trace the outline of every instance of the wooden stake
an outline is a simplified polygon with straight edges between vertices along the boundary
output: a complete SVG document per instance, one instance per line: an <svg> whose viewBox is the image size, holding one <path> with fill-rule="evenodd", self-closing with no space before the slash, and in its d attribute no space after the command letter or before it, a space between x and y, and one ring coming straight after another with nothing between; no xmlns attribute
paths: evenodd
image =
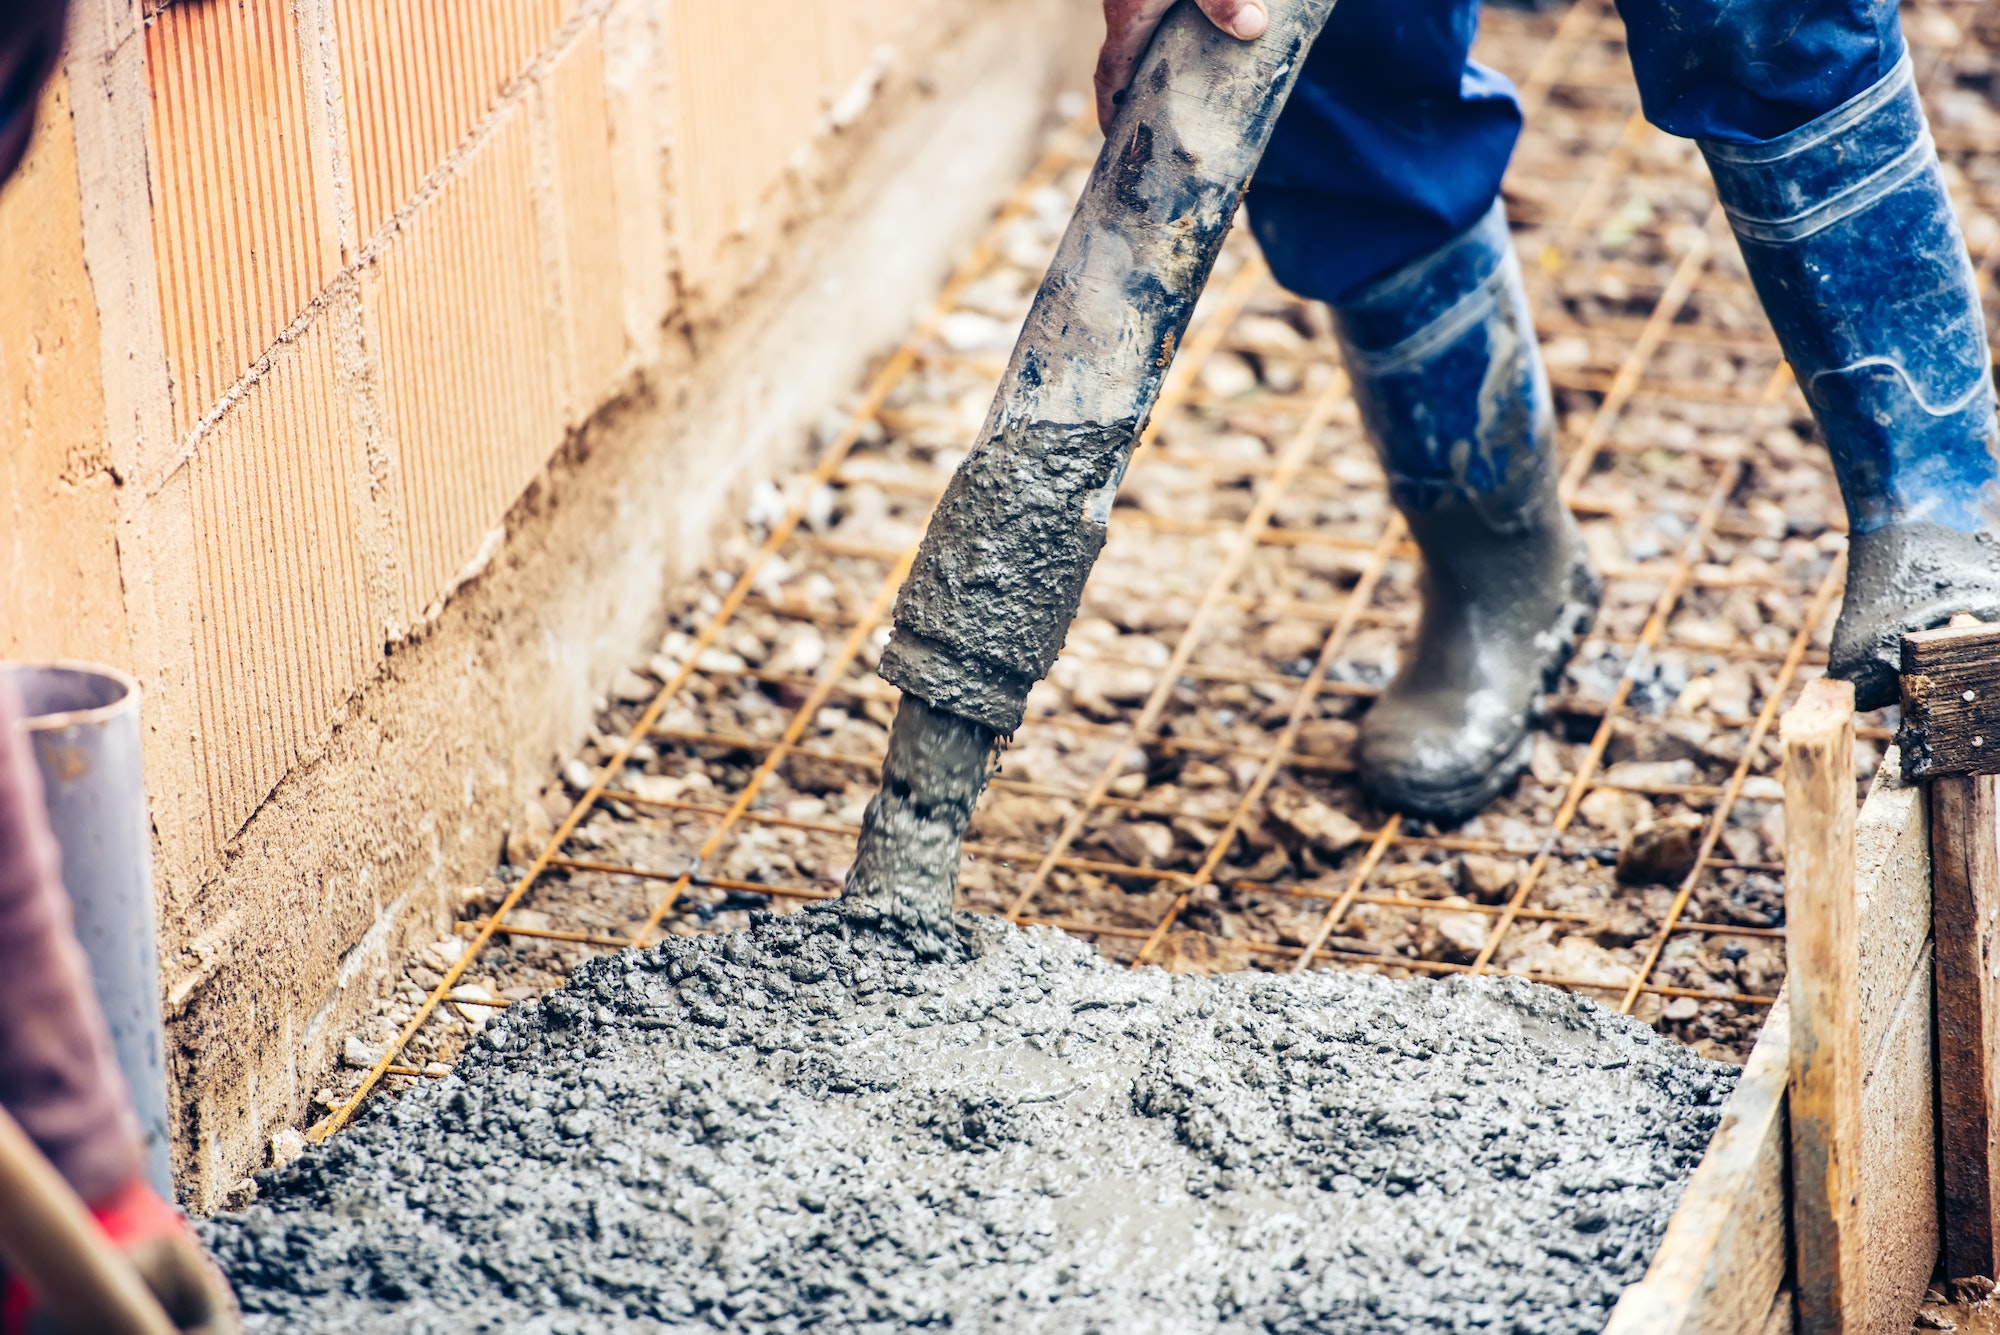
<svg viewBox="0 0 2000 1335"><path fill-rule="evenodd" d="M1810 683L1782 722L1785 813L1785 872L1791 1023L1789 1095L1794 1195L1793 1220L1801 1335L1866 1330L1867 1298L1859 1195L1863 1073L1857 1002L1859 967L1855 890L1856 802L1852 685L1823 678Z"/></svg>
<svg viewBox="0 0 2000 1335"><path fill-rule="evenodd" d="M1935 959L1935 987L1941 1229L1944 1266L1950 1278L1994 1277L2000 1232L2000 956L2000 832L1994 775L2000 768L2000 628L1960 614L1945 627L1906 635L1902 643L1902 723L1898 737L1907 775L1929 780Z"/></svg>
<svg viewBox="0 0 2000 1335"><path fill-rule="evenodd" d="M102 1335L175 1335L175 1328L128 1259L111 1244L83 1204L10 1114L0 1108L0 1256L44 1302L66 1330Z"/></svg>
<svg viewBox="0 0 2000 1335"><path fill-rule="evenodd" d="M1937 777L1930 786L1936 968L1937 1041L1941 1147L1943 1237L1946 1272L1951 1279L1995 1275L1996 1193L2000 1186L2000 1064L2000 980L1996 936L2000 936L2000 820L1994 775Z"/></svg>
<svg viewBox="0 0 2000 1335"><path fill-rule="evenodd" d="M1906 780L1926 780L1944 775L1990 773L2000 770L2000 624L1985 624L1962 613L1944 627L1904 635L1902 643L1901 684L1901 723L1896 740L1904 760L1903 773Z"/></svg>

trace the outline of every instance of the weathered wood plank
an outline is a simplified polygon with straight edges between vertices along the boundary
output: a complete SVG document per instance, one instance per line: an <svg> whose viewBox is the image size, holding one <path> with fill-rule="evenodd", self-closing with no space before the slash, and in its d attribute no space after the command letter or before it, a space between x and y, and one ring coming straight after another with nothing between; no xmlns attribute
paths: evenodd
<svg viewBox="0 0 2000 1335"><path fill-rule="evenodd" d="M2000 938L2000 803L1996 803L1996 778L1986 775L1943 777L1933 781L1929 793L1936 949L1935 984L1943 1249L1946 1275L1954 1278L1996 1275L1996 1218L2000 1210L2000 1060L2000 980L1996 938Z"/></svg>
<svg viewBox="0 0 2000 1335"><path fill-rule="evenodd" d="M1927 948L1910 972L1880 1046L1871 1055L1862 1093L1860 1198L1867 1306L1867 1324L1846 1327L1850 1332L1908 1332L1935 1268L1939 1250L1939 1235L1932 1055L1932 961Z"/></svg>
<svg viewBox="0 0 2000 1335"><path fill-rule="evenodd" d="M1867 1302L1846 1330L1906 1332L1937 1253L1933 1144L1929 930L1931 886L1930 833L1922 788L1901 781L1897 752L1890 750L1853 822L1850 844L1840 849L1839 809L1853 812L1852 780L1825 784L1819 853L1793 865L1801 869L1839 860L1850 869L1854 930L1848 941L1858 1007L1853 1054L1859 1081L1856 1189L1860 1199L1852 1231L1863 1240ZM1645 1279L1625 1292L1607 1327L1607 1335L1691 1335L1695 1332L1747 1331L1783 1335L1801 1329L1791 1289L1783 1289L1789 1223L1785 1181L1791 1138L1786 1112L1794 1030L1789 981L1757 1042L1711 1146L1691 1180ZM1837 739L1824 748L1824 756L1852 755ZM1788 828L1801 805L1788 805ZM1801 733L1787 716L1788 738Z"/></svg>
<svg viewBox="0 0 2000 1335"><path fill-rule="evenodd" d="M1789 1331L1789 1298L1783 1304L1786 1325L1769 1326L1787 1261L1786 1205L1784 1196L1785 1126L1784 1105L1790 1065L1789 996L1781 989L1728 1103L1709 1148L1690 1180L1645 1278L1624 1292L1607 1326L1605 1335L1729 1335L1773 1329Z"/></svg>
<svg viewBox="0 0 2000 1335"><path fill-rule="evenodd" d="M1807 1335L1865 1331L1869 1308L1860 1200L1863 1085L1856 906L1856 820L1852 686L1825 678L1809 683L1782 721L1787 931L1791 1020L1789 1107L1793 1197L1792 1219L1800 1329Z"/></svg>
<svg viewBox="0 0 2000 1335"><path fill-rule="evenodd" d="M1900 773L1900 752L1892 747L1884 756L1857 817L1854 850L1861 1051L1872 1052L1879 1047L1910 974L1931 932L1929 831L1922 785L1905 782Z"/></svg>
<svg viewBox="0 0 2000 1335"><path fill-rule="evenodd" d="M1906 777L1917 780L1955 774L1992 774L2000 771L2000 627L1955 618L1951 626L1904 635L1902 646L1902 714L1898 742L1904 752Z"/></svg>
<svg viewBox="0 0 2000 1335"><path fill-rule="evenodd" d="M1925 787L1903 779L1900 752L1892 748L1885 756L1856 821L1855 872L1859 1022L1863 1059L1861 1171L1861 1220L1866 1262L1867 1324L1850 1330L1907 1332L1935 1266L1939 1243L1931 981L1932 865Z"/></svg>

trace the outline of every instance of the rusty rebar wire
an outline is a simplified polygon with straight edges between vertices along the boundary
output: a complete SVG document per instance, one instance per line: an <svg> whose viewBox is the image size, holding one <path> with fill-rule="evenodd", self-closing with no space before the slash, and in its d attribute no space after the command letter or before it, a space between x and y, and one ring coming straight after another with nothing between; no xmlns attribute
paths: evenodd
<svg viewBox="0 0 2000 1335"><path fill-rule="evenodd" d="M1255 487L1246 520L1182 520L1120 505L1113 531L1149 530L1222 546L1216 569L1159 670L1082 650L1064 651L1074 662L1157 671L1144 703L1109 723L1066 713L1036 715L1028 726L1108 745L1108 757L1087 787L997 777L992 787L1071 805L1046 844L968 838L968 859L1027 871L1003 911L1012 920L1135 945L1133 964L1148 961L1202 890L1327 907L1301 944L1237 939L1271 967L1359 966L1429 974L1511 973L1496 959L1515 922L1585 925L1592 916L1533 903L1552 866L1608 867L1598 850L1569 847L1564 834L1590 792L1615 789L1709 806L1699 851L1628 983L1522 972L1550 985L1622 992L1625 1011L1644 995L1763 1007L1771 996L1663 985L1652 978L1668 940L1679 933L1782 939L1783 929L1703 922L1684 916L1704 875L1724 869L1775 874L1779 865L1713 856L1723 830L1756 765L1772 720L1802 670L1825 661L1813 642L1840 584L1838 556L1811 590L1778 575L1744 576L1705 564L1714 538L1761 536L1762 522L1729 506L1747 466L1743 446L1701 442L1682 451L1710 469L1704 496L1654 495L1637 502L1582 493L1599 462L1658 448L1618 434L1631 406L1695 401L1770 413L1782 401L1782 363L1769 333L1710 328L1683 318L1692 299L1747 294L1747 279L1712 265L1725 230L1713 206L1685 237L1664 281L1654 265L1598 256L1588 241L1654 132L1634 110L1588 172L1538 171L1533 178L1575 189L1567 215L1540 228L1540 250L1526 259L1540 336L1582 335L1619 358L1616 371L1553 369L1556 388L1597 398L1566 454L1560 495L1582 517L1670 514L1692 523L1674 558L1605 569L1607 583L1659 587L1644 627L1636 636L1596 625L1586 642L1629 653L1610 700L1550 698L1547 708L1598 723L1537 844L1425 831L1394 816L1374 827L1338 887L1231 877L1224 861L1278 775L1288 772L1351 773L1350 763L1291 752L1317 700L1372 697L1378 686L1330 677L1356 628L1406 629L1408 610L1375 605L1389 569L1416 554L1393 516L1375 538L1272 524L1277 501L1291 484L1353 488L1352 480L1315 459L1320 437L1349 392L1340 376L1301 392L1268 395L1254 410L1287 440L1266 460L1223 460L1160 444L1156 435L1175 409L1212 403L1199 378L1209 358L1237 349L1236 321L1270 281L1253 256L1202 305L1132 467L1172 466ZM450 995L495 935L610 950L648 940L691 887L807 901L835 897L837 888L715 876L709 869L739 830L760 826L852 841L857 826L758 808L765 783L793 758L872 771L882 758L817 748L804 739L821 706L834 699L892 703L896 692L854 672L870 635L877 633L913 549L802 531L803 499L774 527L695 638L695 649L658 691L504 900L488 915L459 927L473 939L353 1093L312 1132L315 1141L344 1125L383 1077L436 1075L438 1062L414 1067L397 1059L441 1004L479 1004ZM1780 664L1755 718L1714 717L1718 726L1749 733L1728 783L1618 783L1598 771L1639 678L1664 652L1712 663ZM925 471L849 464L867 423L934 429L948 418L888 408L891 393L917 367L951 367L998 379L1004 362L929 349L937 324L997 256L1002 228L1028 211L1029 196L1089 160L1081 121L1035 166L903 346L884 365L807 480L812 485L869 485L929 507L943 487ZM1256 771L1192 871L1079 855L1073 847L1101 812L1133 818L1177 813L1109 790L1133 756L1147 751L1256 763ZM507 922L551 872L668 884L629 936ZM1676 642L1671 621L1690 591L1741 589L1811 599L1786 649ZM1292 692L1282 728L1263 745L1166 735L1161 721L1178 688L1209 681ZM1540 108L1558 87L1629 90L1628 72L1600 73L1592 62L1622 30L1607 0L1579 0L1556 24L1521 87L1524 104ZM680 746L725 748L760 759L741 789L725 803L641 796L621 783L636 745L649 738ZM842 632L843 642L812 676L748 666L718 671L697 662L745 607ZM887 570L860 616L790 605L753 591L758 572L788 543ZM1193 661L1225 607L1330 625L1307 675ZM1492 920L1471 963L1417 959L1333 936L1354 904L1408 913L1463 912ZM1478 853L1526 863L1502 904L1443 903L1373 886L1393 851L1421 855ZM623 817L652 813L710 823L698 851L667 869L564 853L595 809L614 802ZM664 708L695 678L751 681L801 700L776 736L665 726ZM1346 595L1322 602L1258 599L1235 590L1258 551L1345 551L1361 561ZM1159 916L1136 926L1034 909L1057 871L1146 882L1175 892ZM1657 368L1670 347L1730 354L1747 366L1778 367L1763 392L1676 380ZM1614 279L1651 304L1643 318L1608 316L1579 322L1553 301L1558 276ZM1999 245L1982 252L1979 272L1990 277Z"/></svg>
<svg viewBox="0 0 2000 1335"><path fill-rule="evenodd" d="M697 637L686 662L660 690L557 827L529 867L364 1076L356 1090L307 1133L316 1142L344 1127L499 929L545 873L577 828L594 810L614 775L621 775L634 749L693 675L701 653L711 647L752 589L756 576L804 521L807 502L803 496L776 524ZM1088 141L1081 113L1002 205L988 229L948 279L915 327L877 374L810 476L814 485L823 485L832 477L861 438L865 427L915 364L918 352L967 287L997 258L1003 228L1028 211L1031 196L1086 158L1078 146Z"/></svg>

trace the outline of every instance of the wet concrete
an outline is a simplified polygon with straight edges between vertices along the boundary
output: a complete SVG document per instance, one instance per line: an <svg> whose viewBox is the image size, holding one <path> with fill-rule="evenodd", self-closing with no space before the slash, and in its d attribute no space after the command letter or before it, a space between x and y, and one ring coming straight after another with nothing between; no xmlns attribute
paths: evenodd
<svg viewBox="0 0 2000 1335"><path fill-rule="evenodd" d="M880 664L882 677L936 706L1010 736L1020 726L1029 689L1047 674L1063 645L1089 575L1105 543L1111 500L1139 426L1131 420L1108 426L1038 422L1008 427L962 463L936 509L895 608L895 633Z"/></svg>
<svg viewBox="0 0 2000 1335"><path fill-rule="evenodd" d="M1110 967L1080 942L987 919L958 919L965 959L928 962L872 905L850 900L765 919L729 938L692 938L591 961L564 988L495 1022L450 1078L376 1106L357 1127L263 1180L264 1201L201 1227L242 1296L252 1330L566 1332L679 1329L886 1331L920 1325L1046 1331L1591 1331L1645 1265L1728 1094L1734 1074L1579 998L1509 980L1393 981L1357 975L1179 977Z"/></svg>
<svg viewBox="0 0 2000 1335"><path fill-rule="evenodd" d="M1944 625L1955 613L1968 612L1984 621L2000 621L2000 540L1990 533L1963 533L1932 522L1905 522L1850 537L1845 596L1830 647L1830 674L1854 682L1858 709L1871 710L1898 702L1902 633Z"/></svg>
<svg viewBox="0 0 2000 1335"><path fill-rule="evenodd" d="M895 922L918 955L926 960L953 957L962 953L953 921L962 839L990 773L996 737L986 726L906 696L900 705L890 735L880 788L865 810L854 861L843 894L870 904Z"/></svg>

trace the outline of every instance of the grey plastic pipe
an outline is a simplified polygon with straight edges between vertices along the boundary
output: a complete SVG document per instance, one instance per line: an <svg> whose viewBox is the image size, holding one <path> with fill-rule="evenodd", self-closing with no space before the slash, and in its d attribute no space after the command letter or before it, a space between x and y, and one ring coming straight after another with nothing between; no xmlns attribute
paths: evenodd
<svg viewBox="0 0 2000 1335"><path fill-rule="evenodd" d="M141 764L138 681L112 667L61 661L46 664L0 663L19 695L61 856L63 879L73 905L75 924L141 1127L146 1176L166 1200L174 1199L169 1152L164 1048L160 1006L152 874L151 828Z"/></svg>
<svg viewBox="0 0 2000 1335"><path fill-rule="evenodd" d="M1334 0L1267 0L1268 30L1255 41L1242 42L1217 30L1190 0L1180 0L1163 21L1139 67L1024 327L979 439L945 491L894 611L895 632L878 670L886 680L934 707L1010 736L1022 722L1026 696L1058 654L1105 536L1112 504L1134 442L1146 423L1248 181Z"/></svg>

